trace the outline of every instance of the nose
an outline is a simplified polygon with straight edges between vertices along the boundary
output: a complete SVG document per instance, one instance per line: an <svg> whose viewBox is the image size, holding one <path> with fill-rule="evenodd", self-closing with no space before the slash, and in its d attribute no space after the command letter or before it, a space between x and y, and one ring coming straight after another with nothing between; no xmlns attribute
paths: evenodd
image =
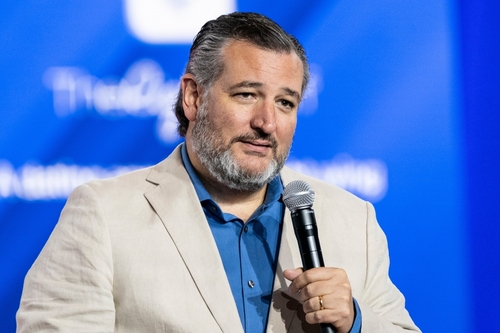
<svg viewBox="0 0 500 333"><path fill-rule="evenodd" d="M264 101L256 105L251 123L252 128L259 130L266 134L271 134L275 132L276 128L276 112L274 102L268 102Z"/></svg>

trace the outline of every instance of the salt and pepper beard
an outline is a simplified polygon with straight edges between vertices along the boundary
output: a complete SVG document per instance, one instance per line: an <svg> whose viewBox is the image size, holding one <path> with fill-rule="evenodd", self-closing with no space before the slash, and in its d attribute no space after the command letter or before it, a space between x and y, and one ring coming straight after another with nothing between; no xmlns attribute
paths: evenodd
<svg viewBox="0 0 500 333"><path fill-rule="evenodd" d="M277 149L277 141L271 136L258 132L236 137L231 140L229 144L225 145L220 137L217 136L218 129L209 118L206 100L200 105L192 132L192 147L203 165L218 182L232 189L243 191L256 191L262 188L277 176L284 165L290 151L290 147L282 154L278 154ZM231 151L232 144L243 139L250 140L264 139L271 142L273 158L264 172L252 172L240 166Z"/></svg>

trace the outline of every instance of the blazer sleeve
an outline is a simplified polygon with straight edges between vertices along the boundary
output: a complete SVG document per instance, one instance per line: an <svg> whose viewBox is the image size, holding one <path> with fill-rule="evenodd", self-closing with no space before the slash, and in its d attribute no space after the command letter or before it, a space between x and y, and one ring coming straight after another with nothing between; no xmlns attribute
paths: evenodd
<svg viewBox="0 0 500 333"><path fill-rule="evenodd" d="M376 220L375 213L373 206L367 202L367 228L366 232L367 246L367 276L363 295L361 299L357 299L362 315L362 332L378 333L387 332L420 332L411 319L405 307L405 300L402 294L391 281L388 274L389 268L389 260L388 247L386 237Z"/></svg>
<svg viewBox="0 0 500 333"><path fill-rule="evenodd" d="M110 240L104 211L100 205L97 193L90 186L82 185L74 190L62 211L59 221L42 251L25 278L20 307L17 313L17 333L62 331L67 332L114 332L115 312L112 292L113 284L113 267Z"/></svg>

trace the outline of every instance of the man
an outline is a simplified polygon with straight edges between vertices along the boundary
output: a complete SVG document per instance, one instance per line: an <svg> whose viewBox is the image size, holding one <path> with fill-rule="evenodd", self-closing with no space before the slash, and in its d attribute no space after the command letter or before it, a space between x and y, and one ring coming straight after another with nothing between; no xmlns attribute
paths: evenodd
<svg viewBox="0 0 500 333"><path fill-rule="evenodd" d="M283 166L288 155L295 129L298 110L309 76L305 52L295 38L285 33L276 23L261 15L248 13L234 13L206 23L194 41L176 105L180 133L186 140L169 157L157 165L112 179L91 182L76 189L69 198L56 228L27 276L17 320L19 332L61 331L88 332L319 332L319 323L331 324L338 333L418 331L404 307L404 298L389 279L387 246L384 235L377 224L372 206L336 187L299 174ZM282 186L295 179L306 179L316 191L315 207L326 266L302 272L300 258L290 220L281 199Z"/></svg>

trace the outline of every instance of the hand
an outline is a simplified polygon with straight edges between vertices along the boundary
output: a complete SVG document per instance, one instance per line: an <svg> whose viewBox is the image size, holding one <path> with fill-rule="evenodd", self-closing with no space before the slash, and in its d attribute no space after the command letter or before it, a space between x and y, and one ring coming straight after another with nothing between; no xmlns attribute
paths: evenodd
<svg viewBox="0 0 500 333"><path fill-rule="evenodd" d="M353 325L355 313L350 283L346 273L343 269L327 267L311 268L304 272L302 268L284 270L283 274L285 278L293 282L289 287L289 293L300 301L306 314L305 318L307 322L312 324L319 323L330 323L336 328L338 333L348 333ZM323 309L320 308L322 303Z"/></svg>

